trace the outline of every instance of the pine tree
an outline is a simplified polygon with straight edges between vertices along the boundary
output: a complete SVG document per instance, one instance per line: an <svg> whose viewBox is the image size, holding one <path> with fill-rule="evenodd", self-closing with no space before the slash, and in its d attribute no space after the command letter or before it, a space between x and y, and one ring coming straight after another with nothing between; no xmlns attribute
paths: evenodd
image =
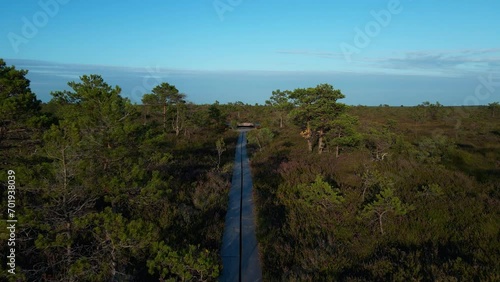
<svg viewBox="0 0 500 282"><path fill-rule="evenodd" d="M340 114L344 112L346 108L345 104L336 101L345 97L339 90L328 84L320 84L314 88L300 89L295 89L290 95L294 102L295 107L292 113L295 122L300 125L306 128L301 134L307 141L309 151L312 151L313 145L313 139L317 134L318 140L318 153L321 154L324 150L326 146L325 137L332 128L332 123Z"/></svg>

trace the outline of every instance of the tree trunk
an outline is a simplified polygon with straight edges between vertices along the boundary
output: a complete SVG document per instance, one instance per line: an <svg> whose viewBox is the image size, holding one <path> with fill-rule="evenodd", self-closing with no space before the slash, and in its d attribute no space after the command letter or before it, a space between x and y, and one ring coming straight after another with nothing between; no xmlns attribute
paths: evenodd
<svg viewBox="0 0 500 282"><path fill-rule="evenodd" d="M363 184L362 198L362 202L364 202L365 198L365 196L368 186L365 184Z"/></svg>
<svg viewBox="0 0 500 282"><path fill-rule="evenodd" d="M313 151L313 139L312 141L313 135L311 129L310 131L310 126L309 122L307 122L307 126L306 130L305 130L300 133L302 137L306 139L308 144L308 151L311 152Z"/></svg>
<svg viewBox="0 0 500 282"><path fill-rule="evenodd" d="M385 212L377 213L378 215L379 225L380 231L382 235L384 234L383 223L383 218L384 214L388 211L383 211Z"/></svg>
<svg viewBox="0 0 500 282"><path fill-rule="evenodd" d="M72 234L71 230L72 230L71 224L72 223L68 222L66 224L66 230L67 228L66 235L68 242L66 246L66 268L68 271L69 272L70 267L71 269L72 261L72 249L71 240ZM70 275L68 281L74 281Z"/></svg>
<svg viewBox="0 0 500 282"><path fill-rule="evenodd" d="M176 132L176 136L179 136L180 132L183 128L183 125L180 119L180 113L179 106L177 106L176 115L175 119L172 122L172 127L175 131Z"/></svg>
<svg viewBox="0 0 500 282"><path fill-rule="evenodd" d="M322 153L324 149L325 144L324 143L324 134L322 130L320 131L319 131L318 148L318 154L322 154Z"/></svg>
<svg viewBox="0 0 500 282"><path fill-rule="evenodd" d="M384 233L382 219L382 215L379 215L379 221L380 231L383 236Z"/></svg>
<svg viewBox="0 0 500 282"><path fill-rule="evenodd" d="M166 128L166 103L164 103L163 108L163 125L165 131Z"/></svg>
<svg viewBox="0 0 500 282"><path fill-rule="evenodd" d="M283 128L283 117L284 116L280 115L280 128Z"/></svg>
<svg viewBox="0 0 500 282"><path fill-rule="evenodd" d="M337 143L336 148L336 158L340 157L339 156L339 147L340 147ZM338 138L340 138L342 136L340 132L338 134Z"/></svg>
<svg viewBox="0 0 500 282"><path fill-rule="evenodd" d="M72 263L72 244L71 242L72 234L71 217L67 209L68 205L66 196L68 192L68 170L66 158L66 147L61 150L61 159L63 170L63 189L62 193L63 193L62 201L63 209L66 222L65 227L66 230L65 233L67 239L66 250L66 266L68 273ZM70 276L69 281L74 281Z"/></svg>
<svg viewBox="0 0 500 282"><path fill-rule="evenodd" d="M143 104L143 108L144 120L143 125L146 125L147 123L148 110L148 106L145 104L144 106Z"/></svg>
<svg viewBox="0 0 500 282"><path fill-rule="evenodd" d="M110 272L112 277L112 281L115 281L116 275L116 268L117 264L116 262L115 247L110 235L106 230L105 239L106 237L106 241L110 242L111 248L110 252L111 258L111 265Z"/></svg>
<svg viewBox="0 0 500 282"><path fill-rule="evenodd" d="M177 105L176 118L176 127L175 132L176 130L176 136L178 136L180 131L179 120L179 110Z"/></svg>

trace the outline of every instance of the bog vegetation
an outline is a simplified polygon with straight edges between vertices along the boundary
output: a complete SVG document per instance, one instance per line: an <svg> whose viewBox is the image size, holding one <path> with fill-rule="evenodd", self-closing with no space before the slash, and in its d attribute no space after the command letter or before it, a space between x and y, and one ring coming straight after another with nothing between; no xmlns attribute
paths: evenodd
<svg viewBox="0 0 500 282"><path fill-rule="evenodd" d="M120 96L120 88L108 85L99 75L82 76L80 81L69 83L71 91L55 91L49 103L41 104L30 90L25 71L17 70L0 61L1 121L0 127L1 167L2 179L6 179L7 169L15 170L18 182L16 215L18 216L16 278L2 270L1 280L94 281L157 281L161 279L215 281L220 272L219 248L221 241L236 134L224 129L228 111L223 105L199 106L187 102L186 97L173 86L166 83L159 85L143 98L144 106L133 105L129 100ZM5 221L2 221L1 254L7 253ZM6 256L0 258L2 269L6 268ZM6 193L2 192L2 203L6 203Z"/></svg>
<svg viewBox="0 0 500 282"><path fill-rule="evenodd" d="M15 170L18 183L16 198L17 208L16 277L5 272L8 235L4 219L0 222L1 280L20 281L216 281L223 267L219 256L237 133L229 129L241 121L259 122L260 127L248 133L249 147L258 216L258 239L266 281L406 281L410 280L469 281L500 281L500 112L498 103L477 107L445 107L438 103L425 102L415 107L380 107L348 106L342 103L344 93L325 83L311 88L273 91L265 106L240 103L197 105L189 102L189 96L168 83L159 84L136 105L120 95L121 88L107 84L100 75L86 75L69 84L71 91L53 91L51 102L41 103L31 91L26 73L0 60L0 179L6 179L7 170ZM2 203L6 203L8 189L2 189Z"/></svg>
<svg viewBox="0 0 500 282"><path fill-rule="evenodd" d="M271 128L274 138L263 150L256 146L251 157L259 218L258 233L266 281L499 281L500 275L500 122L498 118L499 104L495 103L480 107L445 107L438 103L425 102L415 107L362 106L348 107L337 101L345 96L327 84L312 88L273 92L271 99L273 119L263 126ZM288 107L288 115L283 116L283 109Z"/></svg>

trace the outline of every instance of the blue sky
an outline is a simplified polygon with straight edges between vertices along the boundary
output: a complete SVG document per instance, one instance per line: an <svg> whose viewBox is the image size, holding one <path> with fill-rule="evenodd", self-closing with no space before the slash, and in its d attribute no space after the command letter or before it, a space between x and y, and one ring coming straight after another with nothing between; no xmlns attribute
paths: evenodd
<svg viewBox="0 0 500 282"><path fill-rule="evenodd" d="M344 91L348 104L368 104L413 105L428 100L450 105L486 103L500 100L500 16L500 1L430 0L315 1L279 0L119 1L40 0L36 1L5 1L0 12L0 56L20 68L28 69L33 91L44 101L50 100L49 91L65 89L67 81L78 80L79 74L100 73L108 83L121 85L124 95L139 103L142 94L163 81L174 84L195 103L230 102L263 103L274 89L291 89L329 83Z"/></svg>

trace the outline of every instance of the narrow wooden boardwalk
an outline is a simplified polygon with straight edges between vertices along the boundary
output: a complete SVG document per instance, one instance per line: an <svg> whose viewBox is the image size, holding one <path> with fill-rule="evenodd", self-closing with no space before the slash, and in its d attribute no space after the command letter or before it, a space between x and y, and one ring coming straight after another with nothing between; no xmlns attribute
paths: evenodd
<svg viewBox="0 0 500 282"><path fill-rule="evenodd" d="M221 251L223 267L222 275L219 280L228 282L239 281L262 281L262 273L255 231L255 222L252 189L253 188L249 163L246 148L246 132L241 132L237 143L231 189L229 193L229 200Z"/></svg>

